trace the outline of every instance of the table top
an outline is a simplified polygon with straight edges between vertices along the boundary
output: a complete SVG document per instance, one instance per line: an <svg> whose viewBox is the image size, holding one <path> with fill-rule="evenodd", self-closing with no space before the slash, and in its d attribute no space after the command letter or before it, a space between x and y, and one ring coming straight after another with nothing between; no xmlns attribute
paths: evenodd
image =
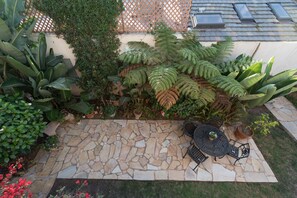
<svg viewBox="0 0 297 198"><path fill-rule="evenodd" d="M227 154L229 145L229 142L227 138L224 133L217 128L213 126L209 125L200 125L195 129L194 134L194 141L197 147L202 151L212 156L217 157L223 156ZM209 136L209 132L211 132L211 131L215 132L217 134L217 138L213 140L210 140Z"/></svg>

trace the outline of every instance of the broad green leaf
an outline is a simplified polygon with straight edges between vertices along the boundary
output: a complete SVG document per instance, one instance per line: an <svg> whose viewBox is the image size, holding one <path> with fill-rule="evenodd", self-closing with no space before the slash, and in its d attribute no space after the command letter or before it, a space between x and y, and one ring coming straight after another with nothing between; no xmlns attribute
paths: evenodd
<svg viewBox="0 0 297 198"><path fill-rule="evenodd" d="M8 56L6 60L10 65L12 67L28 77L37 77L37 74L29 67L25 65L20 62L9 56Z"/></svg>
<svg viewBox="0 0 297 198"><path fill-rule="evenodd" d="M237 79L239 82L248 77L249 76L250 76L257 73L261 73L262 67L262 62L259 62L255 63L249 67L245 70L243 72Z"/></svg>
<svg viewBox="0 0 297 198"><path fill-rule="evenodd" d="M261 74L257 73L252 75L251 75L241 81L240 84L246 89L250 88L251 87L261 80L265 75L266 74Z"/></svg>
<svg viewBox="0 0 297 198"><path fill-rule="evenodd" d="M270 73L272 69L273 63L274 65L275 58L273 57L271 58L269 59L271 60L269 60L265 69L265 76L261 81L261 82L265 82L270 76Z"/></svg>
<svg viewBox="0 0 297 198"><path fill-rule="evenodd" d="M14 58L22 63L26 63L26 58L24 53L22 52L17 48L11 44L7 42L0 41L0 50L5 54L10 56Z"/></svg>
<svg viewBox="0 0 297 198"><path fill-rule="evenodd" d="M18 87L23 87L28 85L26 84L21 80L15 77L10 77L1 84L1 88L5 88Z"/></svg>
<svg viewBox="0 0 297 198"><path fill-rule="evenodd" d="M291 70L287 70L280 73L274 76L267 80L265 84L274 84L278 83L282 81L284 81L288 79L294 75L297 71L297 69L289 69Z"/></svg>
<svg viewBox="0 0 297 198"><path fill-rule="evenodd" d="M55 98L42 98L44 99L40 99L34 100L35 102L42 103L48 102L54 99Z"/></svg>
<svg viewBox="0 0 297 198"><path fill-rule="evenodd" d="M41 102L34 101L32 102L32 106L33 106L38 109L42 110L41 111L45 112L49 111L53 109L53 106L51 102Z"/></svg>
<svg viewBox="0 0 297 198"><path fill-rule="evenodd" d="M239 97L239 100L245 101L257 99L262 97L266 95L264 93L260 93L258 94L250 94Z"/></svg>
<svg viewBox="0 0 297 198"><path fill-rule="evenodd" d="M1 41L6 41L6 42L10 40L12 36L12 35L9 28L5 22L6 21L3 21L0 17L0 41L3 40Z"/></svg>
<svg viewBox="0 0 297 198"><path fill-rule="evenodd" d="M50 91L43 89L39 88L38 91L41 96L45 98L49 98L52 97L52 93Z"/></svg>
<svg viewBox="0 0 297 198"><path fill-rule="evenodd" d="M46 86L46 87L50 87L58 90L70 90L70 86L73 84L73 80L68 78L62 77L64 78L60 78L54 81L47 85Z"/></svg>
<svg viewBox="0 0 297 198"><path fill-rule="evenodd" d="M4 0L5 7L4 12L5 10L5 15L7 18L7 22L9 27L13 29L17 28L21 21L24 17L23 12L24 14L25 8L25 1L21 0Z"/></svg>
<svg viewBox="0 0 297 198"><path fill-rule="evenodd" d="M65 76L65 75L68 71L68 67L63 63L58 63L55 67L54 65L53 72L52 80L55 80L61 77Z"/></svg>
<svg viewBox="0 0 297 198"><path fill-rule="evenodd" d="M44 33L40 33L39 35L38 42L37 50L36 61L40 68L40 69L44 70L45 69L46 57L46 53L47 47L45 35Z"/></svg>
<svg viewBox="0 0 297 198"><path fill-rule="evenodd" d="M76 103L71 103L65 104L65 107L71 109L80 113L87 114L91 113L93 109L92 105L90 105L90 104L86 102L81 100L80 102Z"/></svg>

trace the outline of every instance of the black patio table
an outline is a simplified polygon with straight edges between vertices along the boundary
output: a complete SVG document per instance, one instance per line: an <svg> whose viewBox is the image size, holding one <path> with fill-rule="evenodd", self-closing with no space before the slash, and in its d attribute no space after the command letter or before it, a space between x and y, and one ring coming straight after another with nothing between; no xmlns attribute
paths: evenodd
<svg viewBox="0 0 297 198"><path fill-rule="evenodd" d="M212 156L217 157L221 157L227 154L229 145L229 142L227 138L224 133L217 128L213 126L209 125L200 125L195 129L194 133L194 137L193 137L195 145L202 151ZM209 132L211 132L211 131L215 132L217 134L217 138L213 140L210 140L209 136Z"/></svg>

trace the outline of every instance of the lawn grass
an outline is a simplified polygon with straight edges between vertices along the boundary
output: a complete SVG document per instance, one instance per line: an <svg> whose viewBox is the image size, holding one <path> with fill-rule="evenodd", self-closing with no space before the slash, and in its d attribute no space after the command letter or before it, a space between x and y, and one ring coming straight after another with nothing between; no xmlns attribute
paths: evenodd
<svg viewBox="0 0 297 198"><path fill-rule="evenodd" d="M149 182L127 181L95 180L89 180L88 192L99 192L107 197L125 197L134 198L147 197L182 198L213 197L224 198L253 197L290 198L297 197L297 157L296 153L297 149L297 144L280 126L271 130L271 134L265 137L256 135L254 138L259 148L275 174L279 182L277 183L245 183L223 182L175 182L159 181ZM73 187L74 180L57 180L55 184L52 193L60 186L69 185Z"/></svg>

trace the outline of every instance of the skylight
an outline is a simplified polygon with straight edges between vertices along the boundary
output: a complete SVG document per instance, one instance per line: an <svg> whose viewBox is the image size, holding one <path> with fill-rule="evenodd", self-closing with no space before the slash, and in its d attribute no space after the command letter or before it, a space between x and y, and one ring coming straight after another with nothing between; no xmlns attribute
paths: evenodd
<svg viewBox="0 0 297 198"><path fill-rule="evenodd" d="M234 3L234 8L241 21L248 22L253 22L254 20L254 19L247 6L245 5L247 4L241 3L236 3L235 5Z"/></svg>
<svg viewBox="0 0 297 198"><path fill-rule="evenodd" d="M192 17L192 20L193 28L223 28L224 26L225 25L221 16L221 14L217 13L200 13Z"/></svg>
<svg viewBox="0 0 297 198"><path fill-rule="evenodd" d="M290 16L282 6L280 3L269 3L269 6L276 17L279 21L290 21L292 20Z"/></svg>

